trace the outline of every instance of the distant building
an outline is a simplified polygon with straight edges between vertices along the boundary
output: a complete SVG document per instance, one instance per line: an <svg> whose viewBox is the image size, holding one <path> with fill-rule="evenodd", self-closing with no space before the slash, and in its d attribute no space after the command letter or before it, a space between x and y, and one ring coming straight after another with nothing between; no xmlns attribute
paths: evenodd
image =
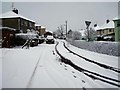
<svg viewBox="0 0 120 90"><path fill-rule="evenodd" d="M35 24L36 31L37 31L39 36L41 36L45 34L46 30L46 28L38 24Z"/></svg>
<svg viewBox="0 0 120 90"><path fill-rule="evenodd" d="M37 24L35 24L35 28L39 36L41 35L41 25Z"/></svg>
<svg viewBox="0 0 120 90"><path fill-rule="evenodd" d="M41 25L40 35L44 35L46 32L46 28L42 26Z"/></svg>
<svg viewBox="0 0 120 90"><path fill-rule="evenodd" d="M100 27L98 26L97 26L94 28L97 32L97 36L98 38L102 38L103 40L107 40L114 41L115 39L115 35L114 22L112 21L106 20L106 23Z"/></svg>
<svg viewBox="0 0 120 90"><path fill-rule="evenodd" d="M35 21L32 20L18 14L18 10L15 9L15 10L7 12L2 14L0 18L2 21L2 27L8 27L16 29L16 33L23 32L23 33L27 33L27 30L35 30Z"/></svg>

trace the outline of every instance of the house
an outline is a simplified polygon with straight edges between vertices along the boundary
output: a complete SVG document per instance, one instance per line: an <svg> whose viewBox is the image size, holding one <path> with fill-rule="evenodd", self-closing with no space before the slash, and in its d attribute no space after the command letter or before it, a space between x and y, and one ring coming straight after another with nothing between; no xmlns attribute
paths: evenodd
<svg viewBox="0 0 120 90"><path fill-rule="evenodd" d="M43 36L45 34L46 30L46 28L38 24L35 24L36 31L38 31L38 35L41 36Z"/></svg>
<svg viewBox="0 0 120 90"><path fill-rule="evenodd" d="M16 30L12 28L6 27L0 27L0 34L2 34L2 47L8 48L16 46L15 45L15 32Z"/></svg>
<svg viewBox="0 0 120 90"><path fill-rule="evenodd" d="M39 37L41 34L41 25L37 24L35 24L35 28L38 33Z"/></svg>
<svg viewBox="0 0 120 90"><path fill-rule="evenodd" d="M97 33L97 37L99 38L100 41L100 38L104 40L108 40L113 41L115 40L115 35L114 22L112 21L106 20L106 23L100 27L98 26L97 26L94 28Z"/></svg>
<svg viewBox="0 0 120 90"><path fill-rule="evenodd" d="M18 10L14 10L16 9L13 10L2 14L0 18L2 21L2 27L8 27L16 29L16 33L21 33L19 32L27 33L27 30L35 30L35 21L32 20L18 14Z"/></svg>
<svg viewBox="0 0 120 90"><path fill-rule="evenodd" d="M42 26L41 25L40 35L44 35L46 32L46 28Z"/></svg>

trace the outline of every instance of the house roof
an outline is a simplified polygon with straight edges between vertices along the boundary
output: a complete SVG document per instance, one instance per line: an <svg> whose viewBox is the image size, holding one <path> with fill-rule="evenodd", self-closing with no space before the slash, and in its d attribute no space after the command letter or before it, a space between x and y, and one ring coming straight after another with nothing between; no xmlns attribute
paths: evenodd
<svg viewBox="0 0 120 90"><path fill-rule="evenodd" d="M106 29L110 28L114 28L114 21L110 21L109 23L106 23L101 26L102 27L96 27L96 30Z"/></svg>
<svg viewBox="0 0 120 90"><path fill-rule="evenodd" d="M36 26L40 26L42 25L36 24L34 25Z"/></svg>
<svg viewBox="0 0 120 90"><path fill-rule="evenodd" d="M104 25L99 28L103 29L110 28L114 28L114 22L112 21L108 22L110 23L105 23Z"/></svg>
<svg viewBox="0 0 120 90"><path fill-rule="evenodd" d="M32 20L20 15L21 14L17 14L12 11L10 11L5 13L4 13L0 15L0 18L21 18L32 22L36 22Z"/></svg>
<svg viewBox="0 0 120 90"><path fill-rule="evenodd" d="M120 18L119 17L115 17L115 18L112 19L114 20L120 20Z"/></svg>
<svg viewBox="0 0 120 90"><path fill-rule="evenodd" d="M42 26L41 26L41 28L46 28Z"/></svg>
<svg viewBox="0 0 120 90"><path fill-rule="evenodd" d="M94 28L95 31L100 30L100 26L97 26L95 27Z"/></svg>

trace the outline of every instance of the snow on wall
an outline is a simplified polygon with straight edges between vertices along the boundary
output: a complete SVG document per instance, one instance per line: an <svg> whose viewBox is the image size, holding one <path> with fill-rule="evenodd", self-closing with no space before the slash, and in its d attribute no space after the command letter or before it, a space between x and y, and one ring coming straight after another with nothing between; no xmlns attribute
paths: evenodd
<svg viewBox="0 0 120 90"><path fill-rule="evenodd" d="M68 39L70 40L67 40L69 43L73 45L82 49L84 49L92 51L99 53L110 55L116 56L120 56L120 43L114 42L107 42L103 41L105 42L100 41L98 42L99 41L89 42L77 40L73 40L75 41Z"/></svg>

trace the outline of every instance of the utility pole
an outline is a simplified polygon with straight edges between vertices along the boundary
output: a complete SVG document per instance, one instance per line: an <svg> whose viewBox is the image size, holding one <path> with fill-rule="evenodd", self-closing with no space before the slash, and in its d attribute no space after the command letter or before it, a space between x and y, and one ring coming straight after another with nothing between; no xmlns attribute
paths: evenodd
<svg viewBox="0 0 120 90"><path fill-rule="evenodd" d="M67 37L67 20L65 21L66 25L66 39Z"/></svg>
<svg viewBox="0 0 120 90"><path fill-rule="evenodd" d="M14 2L12 2L12 11L14 8Z"/></svg>

